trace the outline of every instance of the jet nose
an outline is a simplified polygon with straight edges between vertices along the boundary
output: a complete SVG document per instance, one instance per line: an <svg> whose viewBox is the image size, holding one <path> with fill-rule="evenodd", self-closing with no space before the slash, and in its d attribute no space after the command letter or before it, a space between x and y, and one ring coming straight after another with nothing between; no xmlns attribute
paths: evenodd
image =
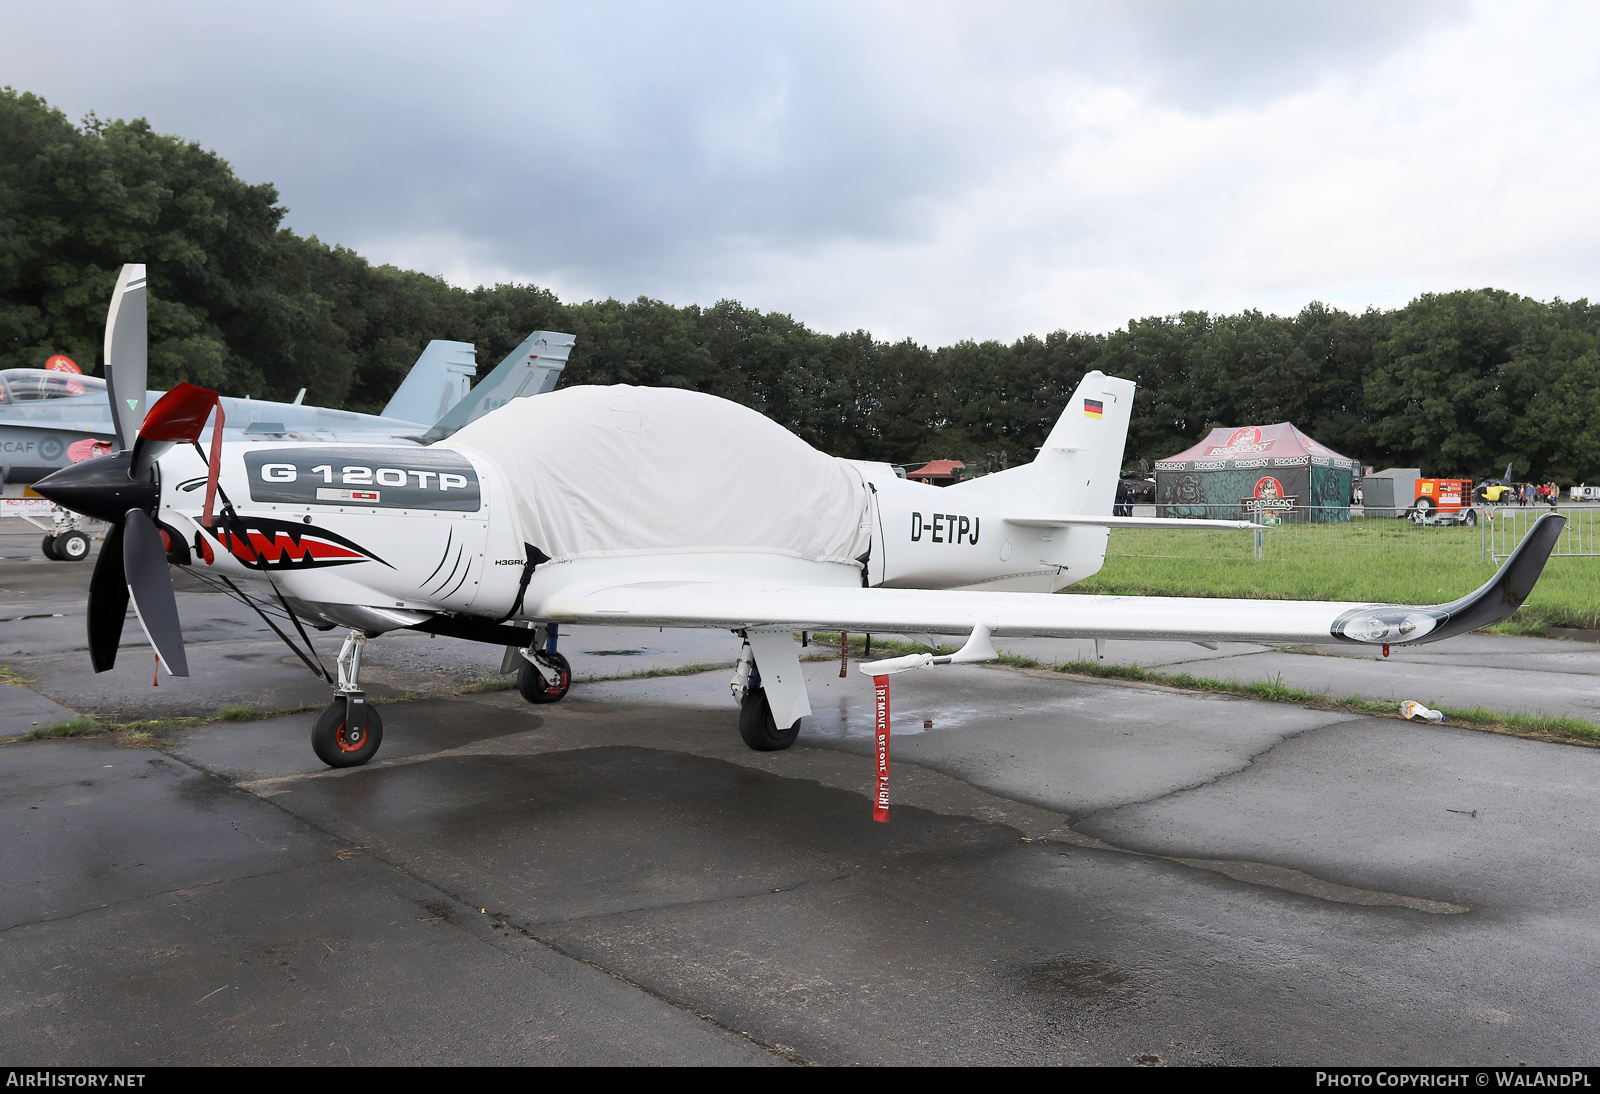
<svg viewBox="0 0 1600 1094"><path fill-rule="evenodd" d="M154 473L145 481L137 481L130 478L131 454L96 458L62 468L35 483L33 490L62 507L94 519L120 523L129 508L152 512L159 502L159 484Z"/></svg>

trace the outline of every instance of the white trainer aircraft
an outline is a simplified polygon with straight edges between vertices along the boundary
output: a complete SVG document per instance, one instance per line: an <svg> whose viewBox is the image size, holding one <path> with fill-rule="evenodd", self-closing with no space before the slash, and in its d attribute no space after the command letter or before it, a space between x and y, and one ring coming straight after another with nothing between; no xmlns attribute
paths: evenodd
<svg viewBox="0 0 1600 1094"><path fill-rule="evenodd" d="M524 698L556 702L568 691L571 670L556 648L560 624L728 628L745 639L732 685L743 739L758 751L790 747L809 708L795 631L967 635L960 653L879 661L875 675L938 662L994 659L993 638L1010 636L1384 645L1434 641L1501 621L1528 597L1565 519L1545 515L1492 580L1462 600L1433 606L1192 598L1050 595L1102 568L1110 527L1255 528L1250 523L1111 516L1135 384L1094 371L1084 377L1033 463L944 488L902 480L889 465L830 458L753 409L688 390L581 386L509 402L429 445L228 441L214 426L215 392L180 384L153 407L122 454L66 467L35 486L62 506L113 522L90 583L88 643L96 672L113 666L129 600L167 672L188 674L169 563L216 580L294 628L309 648L303 625L347 628L334 699L314 724L312 746L330 766L362 765L378 751L383 728L358 683L365 641L404 628L506 646Z"/></svg>

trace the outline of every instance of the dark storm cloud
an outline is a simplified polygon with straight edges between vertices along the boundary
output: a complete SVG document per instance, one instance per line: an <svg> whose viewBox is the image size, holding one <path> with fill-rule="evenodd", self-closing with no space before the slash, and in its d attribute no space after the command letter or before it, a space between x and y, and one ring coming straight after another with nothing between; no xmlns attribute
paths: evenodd
<svg viewBox="0 0 1600 1094"><path fill-rule="evenodd" d="M526 4L389 5L39 4L17 10L0 51L10 84L40 93L74 113L148 117L157 128L195 139L227 156L247 180L277 182L297 230L376 251L405 251L404 240L455 240L473 265L531 275L562 271L570 281L621 294L662 290L735 248L747 253L914 238L973 187L1034 151L1027 80L1123 84L1193 111L1294 92L1330 71L1372 64L1439 23L1439 6L1362 3L1149 3L972 5Z"/></svg>

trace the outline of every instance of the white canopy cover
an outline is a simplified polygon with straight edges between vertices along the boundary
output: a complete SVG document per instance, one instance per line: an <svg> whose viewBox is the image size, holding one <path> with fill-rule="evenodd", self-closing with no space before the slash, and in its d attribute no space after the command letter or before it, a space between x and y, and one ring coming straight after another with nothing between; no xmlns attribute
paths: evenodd
<svg viewBox="0 0 1600 1094"><path fill-rule="evenodd" d="M433 447L470 451L501 470L523 538L557 562L580 558L678 552L752 551L837 563L853 563L869 547L868 494L861 476L845 462L822 453L760 413L727 400L690 390L616 386L579 386L512 401L472 423Z"/></svg>

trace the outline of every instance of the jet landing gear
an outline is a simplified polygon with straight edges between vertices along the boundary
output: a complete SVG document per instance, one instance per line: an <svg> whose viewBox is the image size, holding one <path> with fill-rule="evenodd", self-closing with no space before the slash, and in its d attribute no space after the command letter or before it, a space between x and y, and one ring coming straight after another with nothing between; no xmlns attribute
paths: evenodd
<svg viewBox="0 0 1600 1094"><path fill-rule="evenodd" d="M369 704L359 686L359 672L366 634L352 630L346 637L338 658L338 689L334 699L315 721L312 733L312 748L323 762L332 767L351 767L365 764L373 758L382 742L383 726L377 710Z"/></svg>
<svg viewBox="0 0 1600 1094"><path fill-rule="evenodd" d="M44 537L41 549L46 558L57 561L81 561L87 557L91 548L89 537L81 531L74 530L58 535L48 535Z"/></svg>
<svg viewBox="0 0 1600 1094"><path fill-rule="evenodd" d="M48 560L76 562L87 558L91 549L90 537L82 530L79 515L57 506L52 506L52 526L48 534L44 536L41 546L42 553ZM37 521L29 521L37 526Z"/></svg>
<svg viewBox="0 0 1600 1094"><path fill-rule="evenodd" d="M571 683L571 670L568 660L557 651L558 624L534 627L533 640L527 648L508 652L507 662L515 665L517 690L526 701L535 704L556 703L567 694Z"/></svg>

